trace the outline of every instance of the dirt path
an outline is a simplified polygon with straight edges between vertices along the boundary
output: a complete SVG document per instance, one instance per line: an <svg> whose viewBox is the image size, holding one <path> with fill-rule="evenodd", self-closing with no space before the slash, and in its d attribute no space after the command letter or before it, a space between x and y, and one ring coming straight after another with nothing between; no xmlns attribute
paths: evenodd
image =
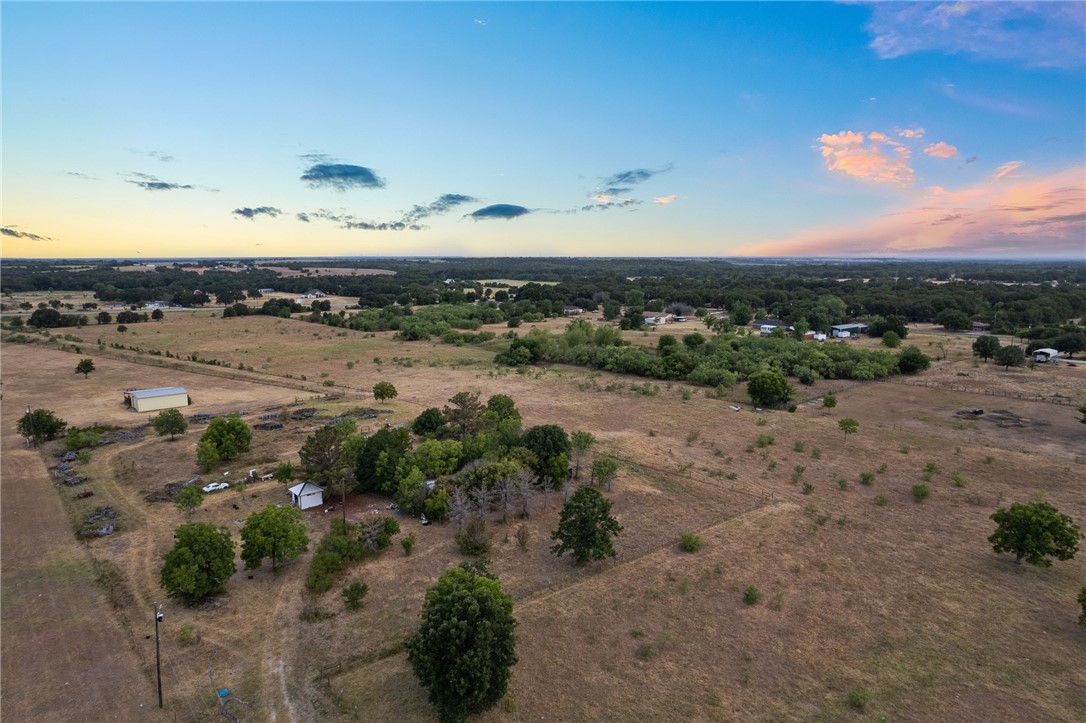
<svg viewBox="0 0 1086 723"><path fill-rule="evenodd" d="M2 456L0 475L0 571L2 646L0 716L5 720L68 721L88 718L123 721L158 719L154 687L150 674L153 669L153 649L149 646L141 661L132 649L97 583L87 551L76 541L50 476L36 450L27 450L14 431L22 406L8 378L5 382L5 402L0 413Z"/></svg>

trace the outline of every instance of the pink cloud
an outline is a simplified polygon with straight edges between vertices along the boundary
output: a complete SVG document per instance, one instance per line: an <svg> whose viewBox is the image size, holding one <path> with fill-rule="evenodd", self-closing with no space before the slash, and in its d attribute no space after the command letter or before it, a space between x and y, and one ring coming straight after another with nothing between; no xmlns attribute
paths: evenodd
<svg viewBox="0 0 1086 723"><path fill-rule="evenodd" d="M591 199L598 202L603 204L607 204L611 202L614 197L607 194L601 193L591 197Z"/></svg>
<svg viewBox="0 0 1086 723"><path fill-rule="evenodd" d="M672 203L678 199L678 196L675 194L671 194L666 196L656 197L653 198L653 203L657 205L667 205Z"/></svg>
<svg viewBox="0 0 1086 723"><path fill-rule="evenodd" d="M925 129L921 127L913 129L904 129L899 131L899 135L905 138L912 139L919 139L923 137L925 133Z"/></svg>
<svg viewBox="0 0 1086 723"><path fill-rule="evenodd" d="M923 150L924 154L940 158L951 158L958 155L958 148L941 141L927 146Z"/></svg>
<svg viewBox="0 0 1086 723"><path fill-rule="evenodd" d="M824 134L819 137L820 148L827 170L872 183L908 187L913 183L914 173L908 162L911 152L891 141L883 134L876 132L868 134L852 131L842 131L836 134ZM884 145L894 146L892 154L884 152Z"/></svg>
<svg viewBox="0 0 1086 723"><path fill-rule="evenodd" d="M1017 171L1022 165L1022 161L1010 161L1000 166L995 173L995 178L1000 179L1008 177L1014 177Z"/></svg>
<svg viewBox="0 0 1086 723"><path fill-rule="evenodd" d="M1024 179L1003 175L959 190L934 186L912 194L911 202L889 213L852 224L803 231L789 238L766 240L741 249L739 254L764 256L1083 256L1086 232L1086 168L1080 166L1042 178Z"/></svg>

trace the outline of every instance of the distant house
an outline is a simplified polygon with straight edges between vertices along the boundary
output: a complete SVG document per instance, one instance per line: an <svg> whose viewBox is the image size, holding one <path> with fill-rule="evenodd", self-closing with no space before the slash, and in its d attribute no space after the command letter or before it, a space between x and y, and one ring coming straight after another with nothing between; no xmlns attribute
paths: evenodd
<svg viewBox="0 0 1086 723"><path fill-rule="evenodd" d="M258 288L258 292L262 294L271 293L272 293L276 290L273 288Z"/></svg>
<svg viewBox="0 0 1086 723"><path fill-rule="evenodd" d="M183 387L165 387L140 390L129 390L124 392L124 404L139 412L157 411L188 406L191 400Z"/></svg>
<svg viewBox="0 0 1086 723"><path fill-rule="evenodd" d="M988 332L992 329L991 324L983 322L977 321L973 321L971 325L971 330L974 332Z"/></svg>
<svg viewBox="0 0 1086 723"><path fill-rule="evenodd" d="M857 335L864 332L869 328L867 324L854 323L850 324L832 325L831 330L832 336L836 338L846 338Z"/></svg>
<svg viewBox="0 0 1086 723"><path fill-rule="evenodd" d="M169 308L170 304L168 301L160 300L145 303L144 306L145 309L165 309Z"/></svg>
<svg viewBox="0 0 1086 723"><path fill-rule="evenodd" d="M327 295L319 289L311 289L302 294L299 298L304 299L311 299L322 298Z"/></svg>
<svg viewBox="0 0 1086 723"><path fill-rule="evenodd" d="M323 503L323 488L309 482L302 482L289 488L288 492L291 498L291 503L295 506L303 510L322 505Z"/></svg>
<svg viewBox="0 0 1086 723"><path fill-rule="evenodd" d="M1061 354L1058 350L1050 348L1043 348L1033 351L1032 354L1033 360L1038 363L1046 363L1052 361L1056 361Z"/></svg>
<svg viewBox="0 0 1086 723"><path fill-rule="evenodd" d="M674 320L674 315L664 312L643 311L643 323L647 325L660 325L670 323Z"/></svg>
<svg viewBox="0 0 1086 723"><path fill-rule="evenodd" d="M564 306L563 309L563 315L576 315L584 313L584 309L579 307L573 306Z"/></svg>

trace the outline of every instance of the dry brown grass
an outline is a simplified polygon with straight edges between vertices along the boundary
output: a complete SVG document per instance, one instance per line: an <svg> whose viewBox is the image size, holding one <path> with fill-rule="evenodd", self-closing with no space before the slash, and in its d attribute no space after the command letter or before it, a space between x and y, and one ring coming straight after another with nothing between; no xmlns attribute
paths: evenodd
<svg viewBox="0 0 1086 723"><path fill-rule="evenodd" d="M934 720L1076 719L1086 716L1086 664L1073 600L1086 571L1083 558L1044 570L1022 568L992 554L986 541L995 507L1041 495L1082 523L1086 504L1075 481L1083 476L1081 430L1072 407L979 392L1067 394L1079 405L1086 393L1066 369L1003 370L964 359L970 340L948 336L948 358L920 378L938 385L823 383L800 389L804 400L837 389L837 410L802 403L795 414L748 412L741 387L732 394L746 409L738 413L684 384L661 385L657 396L601 391L608 383L645 381L560 366L520 374L491 366L493 350L420 343L261 317L223 321L198 313L134 327L126 336L101 327L102 339L250 364L275 380L326 377L360 391L385 378L400 389L391 420L401 422L465 389L512 395L529 425L551 423L595 433L598 451L621 459L621 472L609 496L624 528L615 560L579 569L547 552L562 493L528 521L528 550L515 543L516 523L494 524L491 566L515 598L519 658L509 694L516 700L481 719L584 719L703 720L888 718ZM433 717L399 646L416 624L424 590L460 558L449 528L400 519L419 539L411 557L397 546L350 572L371 587L362 612L347 612L335 590L315 600L301 590L309 553L273 576L268 568L234 575L226 595L194 611L168 604L163 651L169 662L168 707L181 717L211 717L206 670L213 660L218 681L252 704L255 718L417 720ZM116 615L132 621L162 595L157 585L159 562L183 516L171 506L141 501L149 480L175 481L194 473L195 429L176 442L155 438L98 449L90 464L97 504L109 501L122 509L123 531L86 549L123 570L134 601ZM6 395L34 390L35 402L77 425L100 421L131 425L133 413L117 409L122 386L161 386L163 370L122 360L102 359L88 381L72 373L77 355L8 343L3 350ZM197 402L224 397L214 408L257 411L302 394L294 390L174 372L169 382L200 389ZM284 498L279 484L262 483L209 496L194 518L237 529L247 511ZM255 435L253 451L230 468L238 471L294 457L315 422ZM1022 428L959 420L952 415L960 407L1006 408L1035 422ZM931 498L917 505L908 491L935 462ZM352 518L370 517L385 501L359 496L348 507ZM694 555L677 550L680 533L697 530L708 544ZM862 716L847 706L846 692L860 686L872 697ZM323 622L301 623L297 614L310 603L337 615ZM311 511L305 517L314 544L327 528L327 514ZM845 441L835 422L846 415L860 421L860 432ZM181 647L176 636L184 624L193 625L200 642ZM141 649L143 629L123 623L133 650ZM760 604L744 605L742 591L751 584L762 590ZM362 402L319 400L327 415ZM925 331L906 340L923 348L940 335ZM746 451L762 433L774 436L774 444ZM886 464L870 488L858 476ZM5 652L14 625L5 609ZM790 481L797 464L806 468L795 485ZM321 670L338 664L325 685ZM977 393L958 390L966 382L977 384ZM13 503L5 483L5 516Z"/></svg>

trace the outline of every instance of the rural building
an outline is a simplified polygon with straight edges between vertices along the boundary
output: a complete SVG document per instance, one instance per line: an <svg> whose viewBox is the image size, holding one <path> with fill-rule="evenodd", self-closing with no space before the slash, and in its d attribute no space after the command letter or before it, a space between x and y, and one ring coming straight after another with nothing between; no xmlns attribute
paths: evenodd
<svg viewBox="0 0 1086 723"><path fill-rule="evenodd" d="M990 332L991 328L991 324L979 321L973 321L971 324L971 330L974 332Z"/></svg>
<svg viewBox="0 0 1086 723"><path fill-rule="evenodd" d="M125 404L138 412L147 412L189 406L190 398L186 390L181 387L165 387L150 389L125 391L124 396Z"/></svg>
<svg viewBox="0 0 1086 723"><path fill-rule="evenodd" d="M860 334L868 329L868 325L859 323L854 323L850 324L832 325L831 330L832 336L836 338L846 338Z"/></svg>
<svg viewBox="0 0 1086 723"><path fill-rule="evenodd" d="M1034 351L1032 355L1034 361L1040 363L1045 363L1050 361L1054 361L1059 357L1060 353L1058 350L1050 348L1042 348Z"/></svg>
<svg viewBox="0 0 1086 723"><path fill-rule="evenodd" d="M579 307L573 306L565 306L563 309L563 315L576 315L584 313L584 309Z"/></svg>
<svg viewBox="0 0 1086 723"><path fill-rule="evenodd" d="M302 482L289 488L288 492L291 498L291 503L302 510L322 505L323 503L323 489L315 484L308 482Z"/></svg>
<svg viewBox="0 0 1086 723"><path fill-rule="evenodd" d="M643 311L643 323L647 325L655 325L671 323L673 319L673 315L668 313L663 312Z"/></svg>
<svg viewBox="0 0 1086 723"><path fill-rule="evenodd" d="M301 299L309 299L322 298L327 295L319 289L312 289L307 291L300 296Z"/></svg>
<svg viewBox="0 0 1086 723"><path fill-rule="evenodd" d="M264 288L259 288L258 291L259 293L264 294L268 293L272 293L276 290L274 288L266 287Z"/></svg>

